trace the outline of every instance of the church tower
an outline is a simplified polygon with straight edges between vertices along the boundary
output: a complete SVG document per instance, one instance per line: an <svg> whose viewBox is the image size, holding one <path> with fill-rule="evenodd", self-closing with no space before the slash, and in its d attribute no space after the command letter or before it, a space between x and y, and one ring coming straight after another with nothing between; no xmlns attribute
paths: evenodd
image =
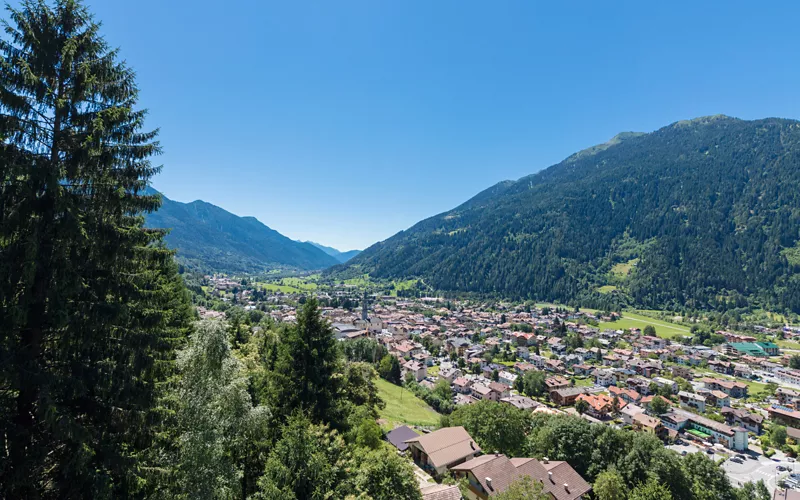
<svg viewBox="0 0 800 500"><path fill-rule="evenodd" d="M368 298L366 288L364 291L362 302L362 310L361 319L366 322L370 321L369 320L368 315Z"/></svg>

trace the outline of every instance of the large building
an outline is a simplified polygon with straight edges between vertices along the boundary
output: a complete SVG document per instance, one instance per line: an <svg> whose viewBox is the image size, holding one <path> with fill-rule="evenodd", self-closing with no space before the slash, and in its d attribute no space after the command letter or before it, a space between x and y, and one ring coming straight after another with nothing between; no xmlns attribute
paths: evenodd
<svg viewBox="0 0 800 500"><path fill-rule="evenodd" d="M661 416L661 420L666 427L677 431L683 431L705 441L721 444L731 450L744 451L748 450L748 430L741 427L732 427L689 412L677 409L673 409L668 413Z"/></svg>
<svg viewBox="0 0 800 500"><path fill-rule="evenodd" d="M732 353L757 357L767 357L779 355L779 346L770 342L734 342L726 345L726 351Z"/></svg>

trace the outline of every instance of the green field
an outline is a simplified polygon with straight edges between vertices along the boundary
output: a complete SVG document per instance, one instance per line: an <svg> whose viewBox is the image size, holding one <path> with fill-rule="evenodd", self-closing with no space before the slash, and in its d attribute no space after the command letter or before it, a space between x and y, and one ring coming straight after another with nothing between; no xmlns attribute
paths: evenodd
<svg viewBox="0 0 800 500"><path fill-rule="evenodd" d="M613 322L600 322L600 328L619 329L639 328L643 330L648 325L652 325L655 329L657 335L663 338L671 338L685 336L691 336L691 332L689 328L682 325L670 323L627 311L623 311L621 319Z"/></svg>
<svg viewBox="0 0 800 500"><path fill-rule="evenodd" d="M414 288L417 284L418 280L416 279L410 279L412 280L399 281L393 282L392 287L393 285L392 291L391 289L390 295L397 297L398 291L402 291Z"/></svg>
<svg viewBox="0 0 800 500"><path fill-rule="evenodd" d="M273 281L257 283L259 287L267 291L287 293L287 294L300 293L316 290L319 286L315 283L310 281L311 277L305 278L291 277L287 277Z"/></svg>
<svg viewBox="0 0 800 500"><path fill-rule="evenodd" d="M590 387L594 385L594 380L590 377L574 377L573 379L575 388L576 387Z"/></svg>
<svg viewBox="0 0 800 500"><path fill-rule="evenodd" d="M367 287L370 283L370 279L369 274L364 274L363 276L356 278L347 279L343 281L343 284L346 285L358 287Z"/></svg>
<svg viewBox="0 0 800 500"><path fill-rule="evenodd" d="M434 426L439 424L440 416L423 401L406 389L379 378L376 382L380 396L386 403L385 408L379 411L380 418L386 420L391 428L399 424L407 424L425 426Z"/></svg>

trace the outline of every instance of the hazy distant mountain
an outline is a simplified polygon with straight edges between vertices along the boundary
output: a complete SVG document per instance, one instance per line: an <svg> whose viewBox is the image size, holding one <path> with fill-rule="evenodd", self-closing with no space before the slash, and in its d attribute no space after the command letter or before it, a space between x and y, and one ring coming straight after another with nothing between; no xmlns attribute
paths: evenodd
<svg viewBox="0 0 800 500"><path fill-rule="evenodd" d="M176 248L179 259L202 269L226 272L257 272L278 268L296 268L302 270L323 269L341 262L311 244L295 241L268 227L253 217L240 217L212 204L199 200L188 203L177 202L164 197L162 206L158 211L146 217L147 227L172 229L165 239L169 247Z"/></svg>
<svg viewBox="0 0 800 500"><path fill-rule="evenodd" d="M786 119L740 120L720 115L678 122L648 134L622 133L607 143L578 152L562 162L533 175L495 185L455 209L429 218L367 249L345 265L331 271L343 274L368 274L377 278L422 277L428 285L444 290L476 292L500 296L592 304L599 308L630 304L646 308L673 308L677 310L730 309L751 306L800 313L800 122Z"/></svg>
<svg viewBox="0 0 800 500"><path fill-rule="evenodd" d="M308 241L304 243L310 244L318 248L327 254L337 259L340 263L344 263L348 261L357 255L361 252L360 250L340 251L332 247L325 246L315 242Z"/></svg>

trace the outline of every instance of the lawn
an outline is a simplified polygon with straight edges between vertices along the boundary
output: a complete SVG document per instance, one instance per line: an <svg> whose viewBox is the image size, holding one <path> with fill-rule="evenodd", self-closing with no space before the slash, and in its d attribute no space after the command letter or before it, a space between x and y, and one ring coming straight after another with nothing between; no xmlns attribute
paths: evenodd
<svg viewBox="0 0 800 500"><path fill-rule="evenodd" d="M414 288L417 284L418 280L417 279L413 279L409 280L392 282L393 287L390 293L393 297L398 295L398 291L402 291L407 290Z"/></svg>
<svg viewBox="0 0 800 500"><path fill-rule="evenodd" d="M303 290L313 290L317 289L318 285L316 283L310 282L308 278L288 277L280 280L280 284L285 286L289 286Z"/></svg>
<svg viewBox="0 0 800 500"><path fill-rule="evenodd" d="M681 325L669 323L664 321L627 311L623 311L621 319L611 322L604 322L600 323L600 328L619 329L639 328L643 330L645 326L652 325L655 329L658 336L664 338L671 338L685 336L691 336L691 332L689 328Z"/></svg>
<svg viewBox="0 0 800 500"><path fill-rule="evenodd" d="M775 342L780 348L785 349L800 350L800 344L796 342L788 340L776 340Z"/></svg>
<svg viewBox="0 0 800 500"><path fill-rule="evenodd" d="M574 385L576 387L589 387L594 386L594 381L592 378L588 377L573 377Z"/></svg>
<svg viewBox="0 0 800 500"><path fill-rule="evenodd" d="M435 365L428 368L427 372L429 376L436 377L439 375L440 370L440 366L439 365Z"/></svg>
<svg viewBox="0 0 800 500"><path fill-rule="evenodd" d="M427 426L435 426L439 424L440 415L432 409L423 401L406 389L379 378L376 382L380 396L386 404L385 408L379 411L380 418L387 420L391 427L404 424Z"/></svg>

